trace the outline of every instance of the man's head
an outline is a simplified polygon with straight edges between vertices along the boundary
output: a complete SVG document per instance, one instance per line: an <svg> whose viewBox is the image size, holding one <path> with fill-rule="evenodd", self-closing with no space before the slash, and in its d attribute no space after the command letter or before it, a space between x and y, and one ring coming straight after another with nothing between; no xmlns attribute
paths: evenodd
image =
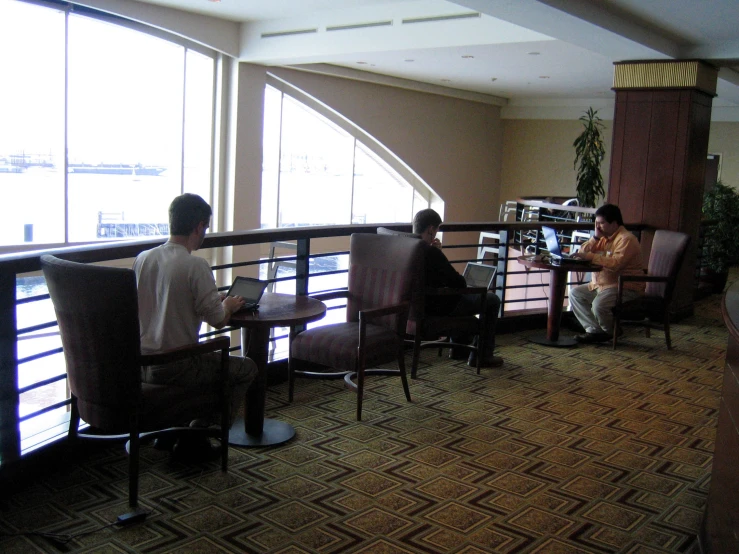
<svg viewBox="0 0 739 554"><path fill-rule="evenodd" d="M608 237L613 235L623 223L622 215L618 206L611 204L605 204L595 211L595 223L596 235Z"/></svg>
<svg viewBox="0 0 739 554"><path fill-rule="evenodd" d="M432 244L442 220L439 214L434 209L425 209L416 213L413 220L413 233L420 235L423 240L429 244Z"/></svg>
<svg viewBox="0 0 739 554"><path fill-rule="evenodd" d="M210 220L212 213L211 207L200 196L190 193L186 193L175 198L170 205L169 210L169 219L170 235L181 237L190 237L194 232L197 236L197 244L193 244L193 250L197 250L202 243L206 231L210 225Z"/></svg>

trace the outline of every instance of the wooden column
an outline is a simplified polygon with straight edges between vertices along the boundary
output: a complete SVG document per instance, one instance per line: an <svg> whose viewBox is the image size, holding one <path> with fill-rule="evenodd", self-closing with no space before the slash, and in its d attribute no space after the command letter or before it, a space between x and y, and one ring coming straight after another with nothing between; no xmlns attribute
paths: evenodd
<svg viewBox="0 0 739 554"><path fill-rule="evenodd" d="M619 205L627 223L642 223L659 228L685 232L693 238L678 281L673 305L675 313L692 314L696 257L710 125L711 109L716 87L717 69L702 61L671 61L621 62L615 64L614 87L616 94L608 202Z"/></svg>

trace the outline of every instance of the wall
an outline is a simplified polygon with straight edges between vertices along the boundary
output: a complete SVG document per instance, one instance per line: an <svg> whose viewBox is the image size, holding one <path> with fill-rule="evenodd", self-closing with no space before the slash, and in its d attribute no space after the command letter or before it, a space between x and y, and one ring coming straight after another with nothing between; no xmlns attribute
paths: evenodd
<svg viewBox="0 0 739 554"><path fill-rule="evenodd" d="M732 186L739 189L739 123L735 122L720 122L712 121L710 129L709 144L708 149L709 153L718 154L722 154L721 163L721 180L726 185Z"/></svg>
<svg viewBox="0 0 739 554"><path fill-rule="evenodd" d="M351 80L285 69L271 68L273 73L323 102L362 128L387 147L412 168L445 202L444 220L461 222L497 220L500 186L502 130L499 107L480 103Z"/></svg>
<svg viewBox="0 0 739 554"><path fill-rule="evenodd" d="M573 143L582 130L582 122L575 120L553 120L505 119L503 123L503 157L501 195L501 201L514 199L521 196L545 195L571 197L576 197L576 172L573 166L575 154ZM601 168L604 181L604 188L608 191L608 178L610 163L612 121L603 121L606 155Z"/></svg>

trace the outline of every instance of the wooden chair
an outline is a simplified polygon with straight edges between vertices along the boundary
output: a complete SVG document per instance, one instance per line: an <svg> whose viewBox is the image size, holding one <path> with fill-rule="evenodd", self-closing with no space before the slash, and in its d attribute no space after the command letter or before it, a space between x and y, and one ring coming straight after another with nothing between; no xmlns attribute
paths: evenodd
<svg viewBox="0 0 739 554"><path fill-rule="evenodd" d="M423 264L423 242L415 239L367 234L352 234L350 244L348 290L312 295L321 300L347 297L346 322L317 327L298 333L291 330L289 365L289 400L292 401L296 375L308 377L344 377L346 384L357 391L357 421L361 420L365 375L370 373L399 374L407 400L411 401L405 367L403 338L412 297L417 289L418 269ZM339 370L330 374L299 369L301 361ZM366 370L397 359L398 370ZM356 384L351 380L356 374Z"/></svg>
<svg viewBox="0 0 739 554"><path fill-rule="evenodd" d="M406 330L407 341L413 345L411 377L416 378L421 348L464 348L476 353L477 373L480 373L484 348L484 331L486 322L487 294L488 290L483 287L468 287L464 289L436 288L426 287L424 282L425 262L425 256L418 268L418 278L423 294L414 295ZM481 295L481 303L482 309L479 318L475 316L439 316L427 314L425 304L427 296L458 296L463 294ZM451 341L449 337L458 336L472 336L477 335L479 343L467 344L455 343ZM391 230L380 226L377 230L378 234L418 237L418 235ZM418 239L424 249L433 247Z"/></svg>
<svg viewBox="0 0 739 554"><path fill-rule="evenodd" d="M690 241L690 236L684 233L659 229L655 233L650 254L647 273L643 275L619 275L617 304L613 309L614 316L613 349L615 350L621 325L637 325L645 327L645 336L650 337L650 328L660 328L664 330L667 348L671 350L671 343L669 321L669 310L677 277ZM625 303L622 299L625 282L646 282L645 294L639 298Z"/></svg>
<svg viewBox="0 0 739 554"><path fill-rule="evenodd" d="M139 450L141 438L151 439L167 434L197 433L219 437L221 441L221 468L227 470L229 420L230 416L227 390L229 338L222 337L159 354L145 355L141 353L136 279L133 270L98 266L67 261L44 254L41 264L57 319L67 368L67 380L71 397L71 412L68 436L70 443L83 439L127 442L129 457L129 506L136 507L138 503ZM141 381L141 366L164 364L196 355L221 351L221 387L196 397L189 390L175 386L146 384ZM206 418L220 411L221 427L207 429L186 427L193 419ZM89 432L79 433L80 419L90 425Z"/></svg>

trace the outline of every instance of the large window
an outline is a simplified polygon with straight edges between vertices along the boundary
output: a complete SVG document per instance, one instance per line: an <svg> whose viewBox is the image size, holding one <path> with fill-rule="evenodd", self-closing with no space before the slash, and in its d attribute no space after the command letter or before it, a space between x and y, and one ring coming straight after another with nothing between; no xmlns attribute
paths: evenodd
<svg viewBox="0 0 739 554"><path fill-rule="evenodd" d="M0 245L77 242L167 233L167 208L172 198L186 191L198 193L210 202L212 186L214 55L148 34L120 22L22 2L3 0L0 4L0 63L4 77L0 94L0 203L9 208L0 238Z"/></svg>
<svg viewBox="0 0 739 554"><path fill-rule="evenodd" d="M415 211L431 206L440 207L441 201L426 184L396 157L374 139L334 112L284 83L272 78L265 92L264 132L261 227L287 227L313 225L410 222Z"/></svg>

